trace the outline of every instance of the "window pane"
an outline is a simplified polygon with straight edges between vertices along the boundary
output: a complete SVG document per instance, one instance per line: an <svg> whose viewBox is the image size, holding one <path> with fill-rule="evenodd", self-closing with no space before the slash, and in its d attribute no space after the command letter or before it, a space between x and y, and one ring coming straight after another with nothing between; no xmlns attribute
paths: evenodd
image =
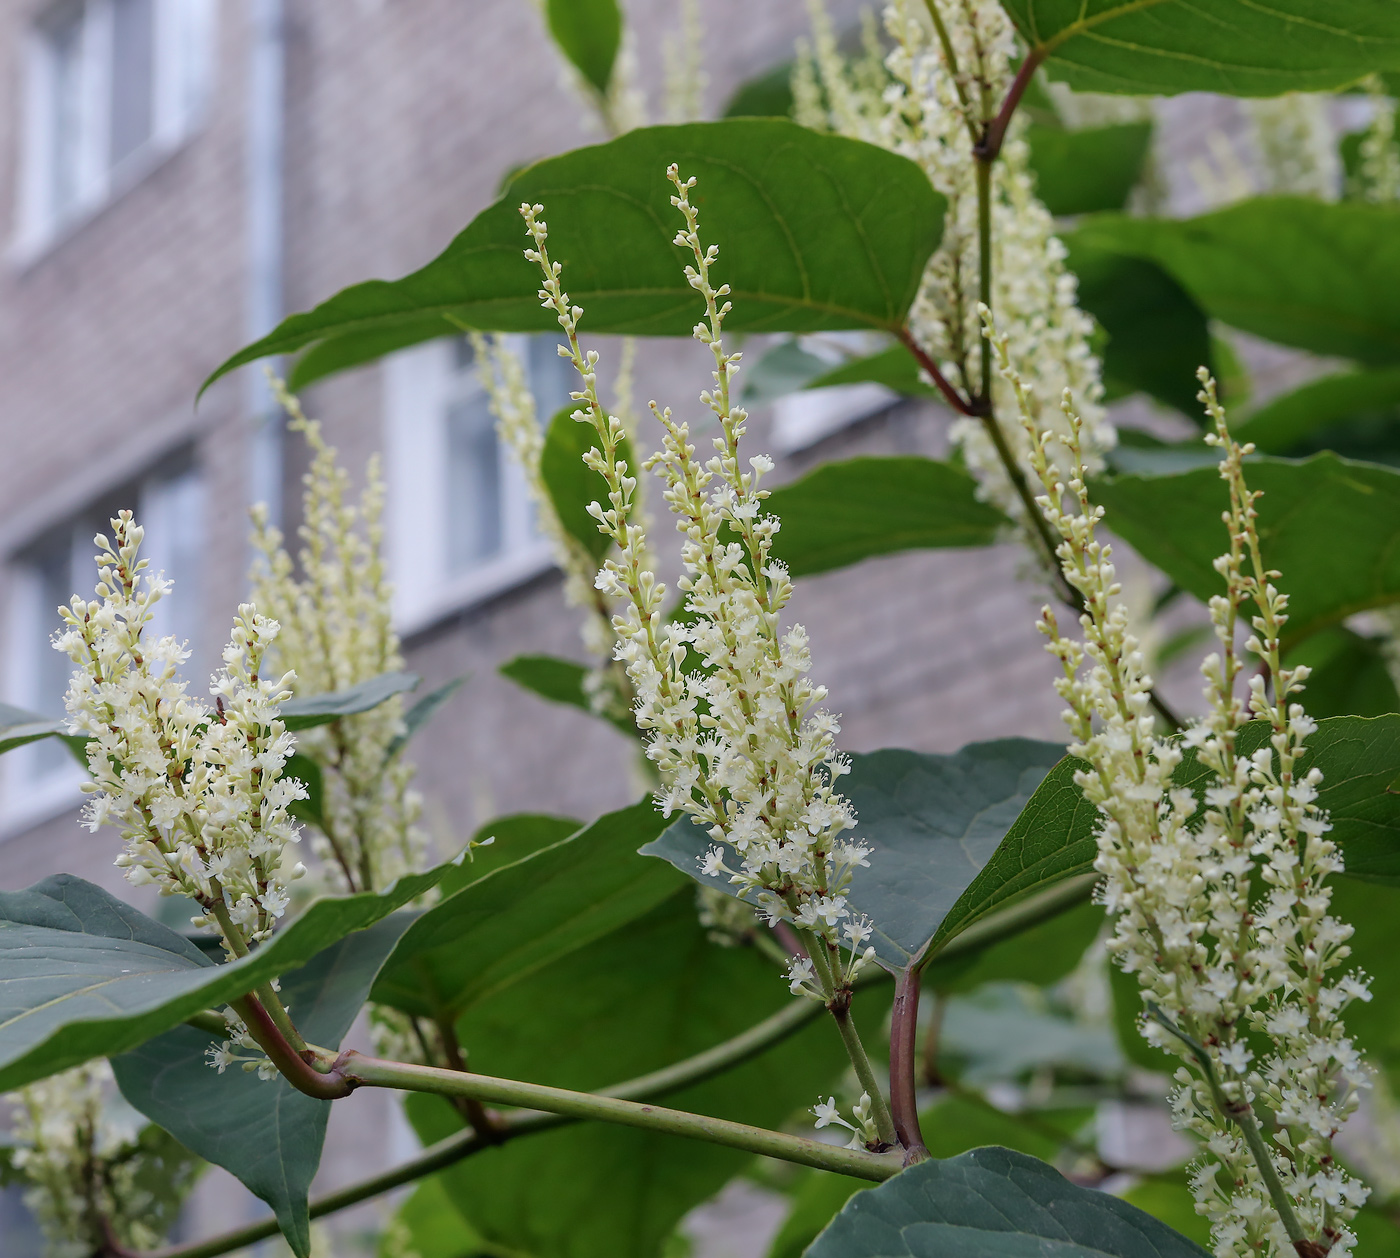
<svg viewBox="0 0 1400 1258"><path fill-rule="evenodd" d="M113 0L110 162L114 166L140 147L151 136L153 124L154 52L153 0Z"/></svg>
<svg viewBox="0 0 1400 1258"><path fill-rule="evenodd" d="M49 105L52 124L50 162L50 197L53 213L61 215L73 207L78 200L81 184L83 92L82 57L83 11L81 6L69 6L58 11L47 25L44 35L49 57L51 95Z"/></svg>
<svg viewBox="0 0 1400 1258"><path fill-rule="evenodd" d="M484 392L474 390L449 408L447 415L448 445L447 552L449 572L454 575L466 571L499 554L502 546L502 496L500 454L493 419Z"/></svg>
<svg viewBox="0 0 1400 1258"><path fill-rule="evenodd" d="M558 411L571 401L569 394L572 389L577 387L572 365L558 354L559 337L552 334L531 336L528 343L528 366L530 383L541 424L546 426Z"/></svg>

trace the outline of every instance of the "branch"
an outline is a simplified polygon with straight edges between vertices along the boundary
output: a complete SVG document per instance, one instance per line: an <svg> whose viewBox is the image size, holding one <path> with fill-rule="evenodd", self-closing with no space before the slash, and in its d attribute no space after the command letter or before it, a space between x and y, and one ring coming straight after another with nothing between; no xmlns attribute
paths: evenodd
<svg viewBox="0 0 1400 1258"><path fill-rule="evenodd" d="M733 1038L678 1063L600 1091L598 1096L630 1100L658 1097L706 1081L777 1045L825 1013L824 1007L813 1000L792 1001L776 1013ZM326 1216L442 1170L474 1154L518 1137L548 1131L572 1124L578 1119L556 1113L528 1112L501 1119L493 1141L467 1129L429 1147L416 1158L390 1170L315 1199L310 1203L310 1218ZM217 1258L278 1233L276 1219L269 1218L207 1240L145 1252L131 1258ZM855 984L860 989L885 979L884 971L872 970Z"/></svg>
<svg viewBox="0 0 1400 1258"><path fill-rule="evenodd" d="M325 1073L318 1071L293 1049L256 996L250 994L231 1003L244 1021L252 1038L267 1054L270 1060L286 1080L300 1091L316 1099L333 1100L348 1096L355 1085L333 1068Z"/></svg>
<svg viewBox="0 0 1400 1258"><path fill-rule="evenodd" d="M969 401L963 398L957 390L943 375L934 360L917 344L907 326L899 329L897 336L932 380L950 406L959 413L966 416L975 416L978 412Z"/></svg>
<svg viewBox="0 0 1400 1258"><path fill-rule="evenodd" d="M920 981L918 967L911 965L898 975L892 1014L890 1041L890 1094L892 1115L896 1133L904 1150L904 1162L906 1166L928 1158L919 1123L917 1108L915 1072L915 1049Z"/></svg>
<svg viewBox="0 0 1400 1258"><path fill-rule="evenodd" d="M580 1119L599 1119L646 1130L687 1137L881 1183L901 1169L898 1156L868 1153L736 1122L628 1100L519 1081L374 1058L351 1050L334 1058L334 1070L350 1087L381 1087L474 1099L491 1104L537 1109Z"/></svg>
<svg viewBox="0 0 1400 1258"><path fill-rule="evenodd" d="M988 125L981 139L974 147L974 155L981 162L989 164L999 156L1012 117L1034 74L1048 53L1048 48L1032 48L1025 56L997 115Z"/></svg>

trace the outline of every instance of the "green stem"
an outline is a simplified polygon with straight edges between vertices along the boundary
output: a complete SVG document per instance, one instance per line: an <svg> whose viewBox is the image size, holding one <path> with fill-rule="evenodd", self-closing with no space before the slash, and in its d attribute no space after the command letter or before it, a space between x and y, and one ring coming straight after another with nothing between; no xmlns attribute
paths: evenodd
<svg viewBox="0 0 1400 1258"><path fill-rule="evenodd" d="M891 1114L849 1011L850 1000L848 995L845 1000L833 1004L831 1010L860 1084L871 1099L878 1134L882 1144L895 1147L899 1142Z"/></svg>
<svg viewBox="0 0 1400 1258"><path fill-rule="evenodd" d="M632 1100L657 1097L706 1081L784 1041L825 1012L819 1002L795 999L776 1013L737 1036L681 1062L600 1091L599 1095ZM512 1139L569 1125L578 1119L555 1113L527 1112L501 1120L495 1139L484 1139L480 1134L466 1130L428 1147L421 1155L392 1169L311 1201L310 1216L318 1219L434 1173L487 1148ZM277 1234L276 1220L267 1219L204 1241L157 1250L141 1258L216 1258ZM873 970L856 982L858 988L873 986L889 977L882 971Z"/></svg>
<svg viewBox="0 0 1400 1258"><path fill-rule="evenodd" d="M379 1059L349 1051L334 1059L333 1069L350 1087L370 1086L477 1099L485 1103L542 1110L578 1119L595 1119L708 1142L880 1183L900 1170L900 1157L847 1149L780 1132L635 1101L524 1082Z"/></svg>

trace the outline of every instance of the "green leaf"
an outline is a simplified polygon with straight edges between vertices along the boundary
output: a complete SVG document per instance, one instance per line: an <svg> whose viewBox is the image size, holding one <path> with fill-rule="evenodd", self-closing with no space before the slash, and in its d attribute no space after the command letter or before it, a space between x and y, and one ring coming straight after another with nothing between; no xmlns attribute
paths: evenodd
<svg viewBox="0 0 1400 1258"><path fill-rule="evenodd" d="M811 331L869 327L897 330L916 292L926 261L939 241L945 202L915 163L872 145L810 131L789 121L751 119L638 129L602 145L581 149L530 166L430 264L398 282L372 281L346 289L308 313L293 315L266 337L229 358L207 382L258 358L316 347L293 374L293 387L413 343L468 328L504 331L559 331L553 314L539 308L539 269L522 256L528 241L517 210L523 201L545 204L551 257L564 265L564 282L572 300L585 309L584 331L687 336L704 308L683 274L688 255L673 242L682 219L670 203L669 163L696 177L703 238L722 248L716 275L731 287L734 310L725 323L728 331Z"/></svg>
<svg viewBox="0 0 1400 1258"><path fill-rule="evenodd" d="M1400 698L1389 670L1383 640L1363 636L1341 625L1333 625L1312 635L1287 655L1284 662L1288 668L1306 664L1312 671L1307 681L1304 702L1309 715L1316 717L1351 715L1371 717L1400 711Z"/></svg>
<svg viewBox="0 0 1400 1258"><path fill-rule="evenodd" d="M198 1155L226 1169L271 1206L292 1249L301 1258L310 1256L309 1188L320 1162L331 1102L316 1100L297 1091L281 1076L267 1082L235 1065L222 1075L213 1071L206 1056L211 1037L192 1027L178 1027L111 1061L117 1082L128 1102ZM334 943L301 968L281 978L281 995L307 1041L330 1048L339 1045L362 1007L374 977L413 917L401 912Z"/></svg>
<svg viewBox="0 0 1400 1258"><path fill-rule="evenodd" d="M1264 492L1257 508L1263 558L1269 567L1282 571L1281 588L1290 595L1285 649L1320 629L1356 613L1400 599L1400 472L1323 453L1298 462L1267 457L1250 461L1246 473L1250 488ZM1207 467L1171 475L1110 477L1094 483L1093 497L1106 508L1105 525L1183 588L1203 601L1224 590L1212 561L1229 546L1221 514L1228 506L1228 490L1215 468Z"/></svg>
<svg viewBox="0 0 1400 1258"><path fill-rule="evenodd" d="M950 464L914 456L864 457L822 465L797 481L773 490L765 506L783 521L772 553L787 563L794 578L850 565L872 556L912 549L985 546L999 539L1008 522L997 509L976 499L976 482L966 472Z"/></svg>
<svg viewBox="0 0 1400 1258"><path fill-rule="evenodd" d="M642 914L673 893L679 879L659 863L637 859L636 849L656 836L665 824L649 799L601 818L576 834L475 880L424 913L409 929L374 986L373 999L416 1016L455 1018L478 1002Z"/></svg>
<svg viewBox="0 0 1400 1258"><path fill-rule="evenodd" d="M1069 252L1067 264L1079 279L1079 305L1093 315L1109 338L1102 356L1106 396L1111 399L1140 391L1200 422L1202 410L1195 396L1200 389L1194 373L1200 365L1215 365L1207 315L1179 283L1156 263L1094 246L1090 227L1065 236Z"/></svg>
<svg viewBox="0 0 1400 1258"><path fill-rule="evenodd" d="M1092 1117L1092 1111L1036 1112L1030 1115L1006 1114L974 1096L948 1096L919 1114L928 1152L935 1158L950 1158L979 1146L1000 1145L1046 1160L1054 1158L1074 1131ZM813 1171L803 1177L793 1199L792 1210L769 1250L768 1258L799 1258L840 1208L844 1206L854 1192L870 1189L869 1183L827 1172ZM1063 1131L1064 1139L1054 1138L1055 1130Z"/></svg>
<svg viewBox="0 0 1400 1258"><path fill-rule="evenodd" d="M448 870L439 883L439 895L445 898L496 869L511 864L570 837L586 827L581 821L553 815L524 813L500 817L480 827L472 839L467 858L460 865Z"/></svg>
<svg viewBox="0 0 1400 1258"><path fill-rule="evenodd" d="M0 891L0 1093L9 1091L99 1056L114 1056L139 1045L204 1010L224 1004L301 965L339 939L370 926L433 886L449 866L441 866L424 874L405 877L384 891L318 900L248 957L215 967L192 942L136 911L97 887L71 875L56 875L24 891Z"/></svg>
<svg viewBox="0 0 1400 1258"><path fill-rule="evenodd" d="M1062 746L1023 739L1007 739L971 745L950 756L891 750L852 756L852 771L841 784L859 819L858 837L871 849L869 868L857 868L847 894L852 912L872 919L877 958L895 972L919 961L949 913L956 911L963 891L974 883L1050 768L1063 758ZM705 877L699 873L699 860L711 843L705 831L684 817L641 851L660 857L697 880L735 895L726 876Z"/></svg>
<svg viewBox="0 0 1400 1258"><path fill-rule="evenodd" d="M410 691L418 685L420 679L415 673L395 672L379 675L342 690L321 694L294 698L281 705L281 718L286 728L294 731L326 724L342 717L354 715L373 709L395 695Z"/></svg>
<svg viewBox="0 0 1400 1258"><path fill-rule="evenodd" d="M1235 328L1296 348L1383 365L1400 362L1400 207L1352 202L1328 204L1309 197L1258 197L1190 220L1136 219L1108 216L1082 226L1076 238L1097 248L1153 260L1170 273L1210 315ZM1400 18L1400 8L1385 7Z"/></svg>
<svg viewBox="0 0 1400 1258"><path fill-rule="evenodd" d="M600 93L606 95L622 37L622 16L617 0L546 0L545 13L550 34L560 49L588 83Z"/></svg>
<svg viewBox="0 0 1400 1258"><path fill-rule="evenodd" d="M1044 125L1032 125L1025 134L1031 149L1030 164L1036 176L1037 195L1051 213L1060 216L1121 209L1140 178L1152 135L1151 122L1120 124L1072 131Z"/></svg>
<svg viewBox="0 0 1400 1258"><path fill-rule="evenodd" d="M723 118L750 117L768 117L787 118L791 116L794 104L791 82L794 63L787 61L740 85L731 97L722 112Z"/></svg>
<svg viewBox="0 0 1400 1258"><path fill-rule="evenodd" d="M441 685L417 701L404 716L404 732L393 739L386 750L386 763L400 753L417 732L427 724L437 712L468 681L468 674L462 674Z"/></svg>
<svg viewBox="0 0 1400 1258"><path fill-rule="evenodd" d="M1017 1258L1037 1254L1071 1258L1204 1258L1205 1250L1133 1206L1106 1193L1073 1185L1045 1162L1005 1148L979 1148L947 1160L934 1159L914 1165L874 1189L856 1194L807 1251L808 1258Z"/></svg>
<svg viewBox="0 0 1400 1258"><path fill-rule="evenodd" d="M307 798L293 801L287 810L296 819L324 829L324 780L320 765L306 754L298 752L290 756L285 763L282 776L287 779L298 779L307 789Z"/></svg>
<svg viewBox="0 0 1400 1258"><path fill-rule="evenodd" d="M1261 453L1292 454L1300 444L1331 427L1362 414L1389 410L1400 404L1400 369L1344 372L1312 381L1265 404L1241 423L1232 425L1236 439L1241 443L1252 442Z"/></svg>
<svg viewBox="0 0 1400 1258"><path fill-rule="evenodd" d="M600 716L593 708L584 686L589 670L584 665L558 657L546 655L520 655L499 666L498 672L546 700L575 707L592 716ZM604 714L599 718L607 721L631 739L639 735L630 715L616 717Z"/></svg>
<svg viewBox="0 0 1400 1258"><path fill-rule="evenodd" d="M1185 1168L1164 1173L1160 1172L1141 1179L1122 1195L1124 1200L1144 1211L1206 1248L1210 1245L1210 1221L1196 1212L1194 1199ZM1149 1068L1159 1071L1163 1068L1163 1059L1159 1056Z"/></svg>
<svg viewBox="0 0 1400 1258"><path fill-rule="evenodd" d="M1004 0L1004 7L1031 48L1045 57L1050 77L1068 82L1077 90L1146 95L1206 91L1242 96L1274 96L1286 91L1326 91L1353 84L1372 70L1400 69L1400 13L1370 0L1279 0L1264 6L1247 0Z"/></svg>
<svg viewBox="0 0 1400 1258"><path fill-rule="evenodd" d="M950 957L937 956L923 969L923 986L940 993L969 992L990 982L1018 982L1047 987L1073 972L1104 926L1104 909L1086 900L984 948Z"/></svg>
<svg viewBox="0 0 1400 1258"><path fill-rule="evenodd" d="M808 381L803 388L821 388L866 382L880 384L904 396L941 397L935 387L924 382L920 375L917 362L901 343L877 353L827 370Z"/></svg>
<svg viewBox="0 0 1400 1258"><path fill-rule="evenodd" d="M555 414L548 427L540 460L540 474L562 528L582 546L585 553L599 566L613 544L610 538L599 530L598 521L588 512L588 506L597 501L607 502L607 484L602 476L585 465L582 457L598 443L592 424L572 419L578 406L571 404ZM630 441L624 436L619 446L619 455L633 475L641 475L640 466L633 453Z"/></svg>
<svg viewBox="0 0 1400 1258"><path fill-rule="evenodd" d="M46 737L59 735L66 729L63 722L50 719L12 705L0 703L0 754Z"/></svg>
<svg viewBox="0 0 1400 1258"><path fill-rule="evenodd" d="M743 398L748 405L762 404L802 389L830 368L830 362L804 349L796 338L780 341L744 370L740 378Z"/></svg>
<svg viewBox="0 0 1400 1258"><path fill-rule="evenodd" d="M458 1026L472 1069L577 1089L596 1089L664 1067L740 1033L792 1000L777 966L751 948L722 948L710 942L696 918L692 892L684 887L650 912L516 985L477 1004ZM485 1157L471 1158L443 1174L451 1199L494 1249L573 1258L653 1258L680 1218L753 1161L737 1151L607 1124L585 1124L511 1143ZM667 1106L777 1127L837 1082L848 1066L833 1028L816 1021L766 1052L718 1077L666 1097ZM460 1121L436 1097L411 1100L408 1110L423 1139L435 1139L456 1129ZM853 1005L863 1034L876 1034L889 1003L876 992L862 992Z"/></svg>
<svg viewBox="0 0 1400 1258"><path fill-rule="evenodd" d="M398 1209L381 1237L378 1258L404 1258L405 1252L420 1258L476 1258L485 1251L485 1243L479 1234L469 1226L449 1197L443 1176L435 1175L419 1184L412 1194Z"/></svg>

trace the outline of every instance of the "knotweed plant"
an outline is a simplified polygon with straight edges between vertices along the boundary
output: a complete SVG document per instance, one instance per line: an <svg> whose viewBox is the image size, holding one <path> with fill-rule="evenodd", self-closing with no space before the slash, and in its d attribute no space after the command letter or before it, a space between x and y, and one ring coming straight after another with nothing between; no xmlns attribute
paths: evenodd
<svg viewBox="0 0 1400 1258"><path fill-rule="evenodd" d="M1052 217L1037 197L1021 120L1014 118L994 160L979 160L979 147L1012 85L1020 50L1013 26L996 0L895 0L885 8L884 25L893 47L880 66L877 34L867 27L864 56L851 69L845 64L820 0L809 0L814 35L810 58L799 56L795 92L798 122L881 146L916 161L948 201L941 244L928 263L907 324L916 348L965 399L988 398L988 408L980 417L965 411L951 432L988 499L1024 523L1035 526L1008 465L1029 473L1029 451L1018 417L1016 396L992 371L977 312L979 294L994 309L1017 361L1027 363L1026 399L1041 426L1059 428L1058 398L1066 387L1082 400L1084 457L1093 471L1117 439L1103 409L1099 361L1091 350L1092 320L1077 307L1077 279L1065 266L1066 250L1056 235Z"/></svg>
<svg viewBox="0 0 1400 1258"><path fill-rule="evenodd" d="M292 854L300 836L287 808L307 794L301 782L281 776L294 742L278 717L278 705L291 696L295 673L262 676L266 655L280 627L250 604L240 606L221 671L210 683L211 706L189 695L177 671L189 652L171 636L152 640L147 632L155 604L171 589L168 580L146 572L149 562L138 554L144 533L128 510L111 520L112 536L96 535L98 578L95 601L76 596L60 612L67 627L53 641L76 665L66 697L68 733L84 739L90 774L84 820L91 832L108 823L119 826L126 847L116 862L132 885L154 884L161 894L184 894L201 906L192 924L217 928L230 955L240 956L269 935L289 903L289 885L306 871Z"/></svg>
<svg viewBox="0 0 1400 1258"><path fill-rule="evenodd" d="M199 1165L170 1136L150 1126L116 1096L110 1066L100 1059L34 1084L9 1097L10 1142L0 1155L27 1183L23 1200L43 1230L48 1258L89 1258L113 1243L149 1249L159 1244L196 1175Z"/></svg>
<svg viewBox="0 0 1400 1258"><path fill-rule="evenodd" d="M269 659L295 675L299 694L338 692L403 667L399 640L392 623L392 592L382 558L384 488L376 458L371 458L358 504L351 499L350 479L320 430L278 380L274 390L290 417L290 430L303 434L313 458L304 480L299 565L294 562L264 505L253 508L254 544L260 558L250 577L254 601L281 626ZM403 874L422 868L426 840L416 825L422 802L412 786L414 770L404 757L403 697L396 695L374 708L302 732L297 750L320 766L323 788L320 823L310 829L310 845L318 860L317 872L331 889L342 892L382 889Z"/></svg>
<svg viewBox="0 0 1400 1258"><path fill-rule="evenodd" d="M836 1012L862 1084L875 1100L879 1137L892 1143L893 1127L847 1013L853 979L871 956L869 923L851 914L844 895L855 867L867 864L868 848L844 835L857 824L849 804L834 787L849 766L834 746L839 722L820 707L827 690L807 679L811 661L806 634L799 624L783 631L780 616L793 591L784 565L770 553L779 521L763 512L762 478L774 467L767 455L740 458L747 413L732 401L740 354L727 351L721 334L729 289L711 278L719 247L702 245L689 192L696 185L673 165L667 171L684 224L675 241L692 255L686 279L705 301L706 314L693 335L712 352L714 388L700 395L720 425L711 459L697 460L688 425L651 403L664 434L662 449L642 464L663 479L665 500L683 537L681 590L694 623L665 622L662 610L667 589L644 563L646 533L635 517L636 478L623 456L624 423L604 410L597 393L598 353L581 349L577 331L583 312L562 287L562 266L549 260L542 205L520 207L533 245L525 254L542 268L541 304L555 313L569 343L559 349L579 373L577 421L591 424L598 442L584 460L608 485L607 505L595 502L590 510L618 550L597 575L597 586L625 607L614 619L617 658L625 662L636 696L635 716L663 785L658 798L667 816L678 811L704 826L714 842L701 864L705 875L722 875L769 918L796 927L809 946L789 964L790 989L826 1003ZM706 669L687 671L687 655L693 648Z"/></svg>
<svg viewBox="0 0 1400 1258"><path fill-rule="evenodd" d="M1253 450L1232 440L1212 380L1203 368L1201 399L1215 430L1206 438L1222 452L1220 471L1229 488L1228 551L1215 562L1226 589L1209 603L1219 647L1203 664L1207 714L1178 740L1156 734L1144 661L1120 598L1111 546L1096 539L1103 511L1090 500L1080 441L1083 425L1066 394L1060 434L1040 427L1028 402L1022 416L1043 492L1036 500L1061 539L1057 552L1067 581L1083 598L1082 640L1064 635L1051 608L1043 608L1040 629L1063 670L1056 687L1066 701L1071 753L1088 763L1075 780L1100 813L1097 868L1103 877L1099 895L1111 918L1110 954L1141 986L1145 1011L1140 1026L1149 1042L1182 1058L1172 1103L1176 1125L1197 1135L1204 1146L1191 1180L1199 1211L1209 1217L1218 1258L1293 1248L1304 1258L1348 1250L1354 1240L1346 1225L1366 1198L1366 1188L1337 1164L1333 1143L1368 1076L1340 1015L1354 999L1369 999L1365 979L1342 971L1353 929L1330 915L1328 878L1343 865L1317 801L1320 772L1299 770L1307 737L1317 729L1297 700L1308 670L1281 666L1280 641L1288 602L1261 556L1253 491L1247 487L1242 459ZM990 329L1003 376L1020 397L1025 395L1005 337ZM1240 621L1247 616L1252 631L1244 645L1261 663L1241 698ZM1208 777L1202 806L1180 776L1187 750ZM1250 714L1268 731L1258 749L1243 743ZM1051 442L1062 441L1072 472L1064 477L1048 452Z"/></svg>

